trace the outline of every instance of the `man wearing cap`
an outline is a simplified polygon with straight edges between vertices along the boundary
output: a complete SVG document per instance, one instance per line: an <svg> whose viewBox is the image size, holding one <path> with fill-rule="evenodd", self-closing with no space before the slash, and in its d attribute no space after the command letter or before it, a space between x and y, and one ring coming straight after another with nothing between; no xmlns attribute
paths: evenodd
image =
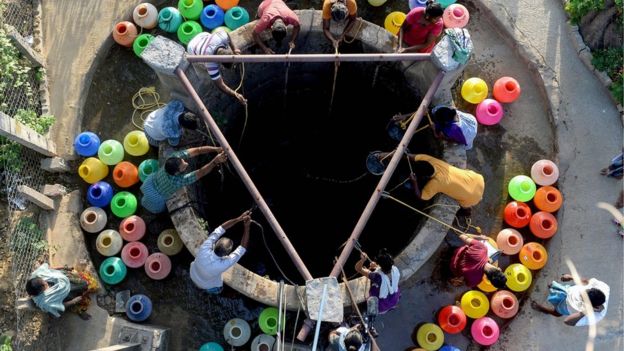
<svg viewBox="0 0 624 351"><path fill-rule="evenodd" d="M349 32L353 25L354 25L357 14L357 5L355 0L324 0L322 9L323 31L326 37L333 44L334 48L338 48L339 44L344 38L345 33ZM333 20L339 23L343 23L347 21L343 31L337 39L330 31L330 21Z"/></svg>
<svg viewBox="0 0 624 351"><path fill-rule="evenodd" d="M270 27L272 36L279 47L282 41L287 34L287 26L292 24L293 28L292 38L289 43L289 48L293 50L300 28L300 24L298 16L285 4L283 0L265 0L259 5L256 24L253 33L253 37L255 41L262 49L267 54L274 54L274 51L264 44L259 35Z"/></svg>

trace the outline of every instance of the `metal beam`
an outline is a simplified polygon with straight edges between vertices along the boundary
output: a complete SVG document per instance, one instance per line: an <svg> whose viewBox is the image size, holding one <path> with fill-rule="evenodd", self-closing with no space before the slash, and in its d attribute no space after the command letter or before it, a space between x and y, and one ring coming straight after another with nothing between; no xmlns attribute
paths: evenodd
<svg viewBox="0 0 624 351"><path fill-rule="evenodd" d="M187 92L197 106L200 114L220 145L226 153L230 162L238 174L259 208L262 212L274 231L298 270L302 276L306 281L314 278L310 273L278 222L272 212L235 153L224 136L185 74L179 67L175 72Z"/></svg>
<svg viewBox="0 0 624 351"><path fill-rule="evenodd" d="M409 54L386 53L354 54L342 54L280 54L268 55L264 54L260 55L188 55L187 60L192 63L197 62L239 62L254 63L277 62L363 62L386 61L424 61L430 59L430 54L408 53Z"/></svg>
<svg viewBox="0 0 624 351"><path fill-rule="evenodd" d="M343 267L351 253L358 238L366 225L382 194L389 181L400 161L404 156L405 151L424 115L426 110L439 86L444 76L444 72L439 72L422 100L416 113L391 159L373 194L369 200L354 229L330 274L330 277L338 277Z"/></svg>

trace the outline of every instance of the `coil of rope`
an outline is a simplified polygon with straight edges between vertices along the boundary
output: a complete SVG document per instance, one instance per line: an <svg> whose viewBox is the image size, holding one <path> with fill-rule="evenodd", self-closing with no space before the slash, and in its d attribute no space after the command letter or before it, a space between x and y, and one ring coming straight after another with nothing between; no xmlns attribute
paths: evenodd
<svg viewBox="0 0 624 351"><path fill-rule="evenodd" d="M143 130L143 123L145 120L145 115L150 113L166 105L160 101L160 95L153 86L151 87L144 87L140 88L138 92L133 95L132 100L132 105L134 109L131 117L133 125L139 130ZM139 117L141 123L137 123L136 117Z"/></svg>

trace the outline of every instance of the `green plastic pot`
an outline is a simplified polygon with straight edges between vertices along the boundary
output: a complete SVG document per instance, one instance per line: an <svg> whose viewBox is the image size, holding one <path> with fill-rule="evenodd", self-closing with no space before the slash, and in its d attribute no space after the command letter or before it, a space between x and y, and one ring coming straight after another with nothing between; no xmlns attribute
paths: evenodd
<svg viewBox="0 0 624 351"><path fill-rule="evenodd" d="M178 9L183 17L190 20L196 20L200 18L201 13L203 9L203 5L202 0L179 0L178 5Z"/></svg>
<svg viewBox="0 0 624 351"><path fill-rule="evenodd" d="M274 307L266 307L261 313L258 318L259 326L263 333L270 335L276 335L278 328L278 309ZM282 331L285 325L285 316L283 316L282 321Z"/></svg>
<svg viewBox="0 0 624 351"><path fill-rule="evenodd" d="M140 57L142 53L149 44L154 38L154 36L150 34L142 34L136 38L133 44L133 50L135 54L139 57Z"/></svg>
<svg viewBox="0 0 624 351"><path fill-rule="evenodd" d="M142 161L139 166L139 177L142 182L144 182L147 177L158 170L159 167L158 160L154 159L147 159L143 161Z"/></svg>
<svg viewBox="0 0 624 351"><path fill-rule="evenodd" d="M122 260L118 257L109 257L103 261L100 267L99 272L100 277L106 284L113 285L120 283L125 277L127 273L127 269L125 265Z"/></svg>
<svg viewBox="0 0 624 351"><path fill-rule="evenodd" d="M110 206L112 211L114 215L120 218L124 218L128 217L132 215L136 212L137 206L137 200L135 196L129 192L123 191L116 194L112 199Z"/></svg>
<svg viewBox="0 0 624 351"><path fill-rule="evenodd" d="M124 149L122 144L118 141L110 139L102 142L98 150L98 157L104 164L109 165L115 165L123 160L124 156Z"/></svg>
<svg viewBox="0 0 624 351"><path fill-rule="evenodd" d="M191 21L186 21L181 24L177 31L177 35L180 42L186 45L198 34L202 32L202 27L198 22L190 20Z"/></svg>
<svg viewBox="0 0 624 351"><path fill-rule="evenodd" d="M510 195L514 200L522 202L527 202L531 200L534 196L536 192L536 186L534 182L529 176L519 175L512 178L508 186L508 191Z"/></svg>

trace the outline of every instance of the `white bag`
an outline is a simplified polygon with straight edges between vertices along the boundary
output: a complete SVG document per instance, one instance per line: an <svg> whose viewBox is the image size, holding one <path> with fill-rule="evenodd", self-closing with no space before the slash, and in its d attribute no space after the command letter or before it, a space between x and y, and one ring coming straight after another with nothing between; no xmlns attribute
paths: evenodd
<svg viewBox="0 0 624 351"><path fill-rule="evenodd" d="M444 31L444 36L435 46L431 55L431 59L434 65L441 70L446 72L454 70L468 61L473 49L473 45L469 33L466 29L454 28L449 28Z"/></svg>

